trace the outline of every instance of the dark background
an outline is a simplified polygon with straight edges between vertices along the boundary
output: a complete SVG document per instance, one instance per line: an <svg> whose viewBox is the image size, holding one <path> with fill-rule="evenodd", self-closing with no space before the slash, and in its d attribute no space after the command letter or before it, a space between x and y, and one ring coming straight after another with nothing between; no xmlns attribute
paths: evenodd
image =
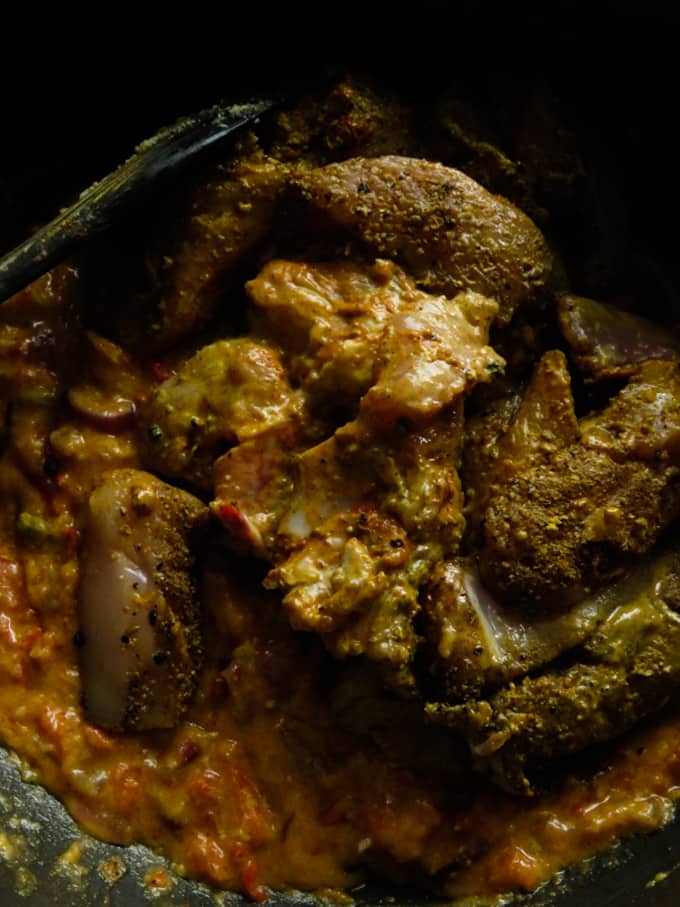
<svg viewBox="0 0 680 907"><path fill-rule="evenodd" d="M522 4L417 3L413 6L354 4L319 9L294 4L272 11L263 6L250 10L225 5L222 16L196 8L180 22L164 16L139 32L139 23L104 25L77 36L43 29L37 45L16 35L18 56L5 56L0 65L0 249L9 248L78 192L126 158L138 141L179 116L219 99L289 82L313 83L320 69L339 60L417 87L497 74L507 81L539 74L569 95L584 122L605 141L613 163L624 172L627 198L660 248L671 250L675 243L665 226L673 224L677 187L678 26L673 15L647 3L627 12L609 4L552 4L541 12ZM11 50L12 32L6 33L6 43Z"/></svg>

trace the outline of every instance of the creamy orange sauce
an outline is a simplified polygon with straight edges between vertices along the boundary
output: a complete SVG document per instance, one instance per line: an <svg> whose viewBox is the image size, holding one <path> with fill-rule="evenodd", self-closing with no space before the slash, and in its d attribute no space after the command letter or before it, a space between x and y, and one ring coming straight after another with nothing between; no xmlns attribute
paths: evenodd
<svg viewBox="0 0 680 907"><path fill-rule="evenodd" d="M528 890L578 858L600 850L622 835L656 828L669 817L670 802L680 789L680 719L672 718L618 746L591 780L567 779L556 793L527 802L482 787L474 798L427 783L364 741L339 732L317 686L324 656L318 647L284 629L254 581L234 581L240 566L230 561L226 573L208 571L206 600L216 612L209 616L210 653L198 696L185 722L173 731L124 736L104 732L84 721L80 703L75 608L38 613L27 600L25 576L15 550L6 540L0 562L1 601L0 696L3 742L26 758L87 831L118 844L143 841L171 858L183 872L221 887L240 888L256 899L264 895L263 886L313 888L348 885L360 878L359 866L374 861L392 874L436 876L460 855L470 862L442 882L449 895ZM61 578L77 570L68 558L61 567Z"/></svg>
<svg viewBox="0 0 680 907"><path fill-rule="evenodd" d="M313 889L352 886L369 867L397 879L412 879L452 896L532 889L569 863L602 849L623 835L657 828L667 820L680 784L680 719L672 717L608 750L589 777L567 777L552 792L529 800L507 796L455 767L455 758L433 770L428 753L392 749L342 727L330 700L336 667L315 638L290 631L276 596L262 590L258 568L216 547L202 559L202 594L207 651L200 687L186 719L174 730L129 734L105 732L84 719L79 668L77 600L83 502L106 469L140 463L133 428L110 433L89 425L63 402L68 386L93 380L91 373L75 375L64 346L62 359L26 351L13 331L50 323L57 339L70 276L47 278L2 310L3 366L11 407L0 468L0 739L34 766L44 784L63 801L81 826L95 836L119 843L143 842L171 859L183 874L262 900L268 887ZM169 365L122 361L104 381L108 395L143 394ZM82 334L68 342L86 348Z"/></svg>

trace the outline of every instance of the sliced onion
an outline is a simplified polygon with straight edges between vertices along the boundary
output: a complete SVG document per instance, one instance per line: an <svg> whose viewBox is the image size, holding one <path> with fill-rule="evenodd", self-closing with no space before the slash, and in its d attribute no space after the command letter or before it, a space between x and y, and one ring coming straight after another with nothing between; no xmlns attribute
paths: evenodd
<svg viewBox="0 0 680 907"><path fill-rule="evenodd" d="M134 425L135 407L134 402L126 398L116 395L112 396L104 393L97 388L85 385L71 388L68 393L68 400L73 409L86 420L89 425L98 430L110 433L118 433L129 429Z"/></svg>
<svg viewBox="0 0 680 907"><path fill-rule="evenodd" d="M81 668L86 715L91 722L112 730L143 730L174 727L187 706L197 681L201 650L199 609L192 577L193 559L190 545L209 517L206 506L193 496L137 469L114 470L90 495L85 519L79 592L81 644Z"/></svg>

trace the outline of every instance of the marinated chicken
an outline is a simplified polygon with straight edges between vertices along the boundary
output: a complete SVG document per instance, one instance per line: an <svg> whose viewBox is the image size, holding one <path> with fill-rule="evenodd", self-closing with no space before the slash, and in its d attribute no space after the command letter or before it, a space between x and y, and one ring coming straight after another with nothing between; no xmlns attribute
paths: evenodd
<svg viewBox="0 0 680 907"><path fill-rule="evenodd" d="M387 325L398 312L425 298L405 272L390 261L380 260L363 267L340 261L310 265L303 262L276 260L267 264L258 276L247 284L248 294L256 307L253 317L256 328L284 348L292 379L314 398L318 397L351 403L363 395L374 382L379 363L380 345Z"/></svg>
<svg viewBox="0 0 680 907"><path fill-rule="evenodd" d="M564 354L556 349L544 354L536 365L532 377L522 393L518 387L501 388L501 395L485 407L481 413L466 420L463 470L466 482L467 499L467 515L471 531L478 531L490 503L502 488L516 476L535 466L548 463L550 455L578 440L578 426L571 389L571 381Z"/></svg>
<svg viewBox="0 0 680 907"><path fill-rule="evenodd" d="M272 226L276 203L291 177L288 165L265 154L256 142L245 140L233 160L213 166L199 183L173 195L151 217L141 215L138 222L100 242L81 264L83 294L88 298L88 318L95 318L94 326L142 355L159 354L192 337L219 315L224 296L239 291L234 275L265 242Z"/></svg>
<svg viewBox="0 0 680 907"><path fill-rule="evenodd" d="M246 339L228 339L204 347L155 390L142 412L146 458L150 466L166 476L186 481L203 490L212 490L213 461L228 447L300 419L301 399L291 389L276 350Z"/></svg>
<svg viewBox="0 0 680 907"><path fill-rule="evenodd" d="M563 121L560 106L540 84L517 98L504 86L488 86L494 112L453 91L420 107L349 75L256 123L224 157L190 173L166 197L0 308L0 740L33 767L87 829L110 841L153 845L188 875L261 901L270 889L340 889L360 883L367 873L415 883L448 898L492 898L535 888L570 862L609 845L617 836L662 824L679 789L680 721L670 715L680 690L680 344L674 330L640 315L663 307L627 291L626 244L596 241L605 214L590 148Z"/></svg>
<svg viewBox="0 0 680 907"><path fill-rule="evenodd" d="M641 364L624 389L618 393L602 411L579 420L577 443L548 447L546 461L523 469L520 474L501 479L484 517L484 540L480 555L481 577L499 594L512 602L534 602L544 607L559 607L615 576L635 558L647 552L680 512L680 490L676 448L676 427L680 404L680 368L676 362L651 361Z"/></svg>
<svg viewBox="0 0 680 907"><path fill-rule="evenodd" d="M460 293L452 300L423 293L394 263L378 260L372 265L362 267L341 262L309 266L294 262L272 261L247 288L252 299L264 313L264 326L291 356L290 368L297 381L315 396L324 392L352 404L361 398L360 409L382 422L378 407L385 410L386 425L400 418L418 418L435 412L476 382L488 380L503 369L503 360L487 345L489 330L499 308L494 301L475 293Z"/></svg>
<svg viewBox="0 0 680 907"><path fill-rule="evenodd" d="M677 599L666 600L668 575L678 574L678 551L676 546L618 582L611 592L608 614L571 657L571 664L509 684L489 699L475 700L454 706L434 705L427 708L431 718L460 730L468 741L478 766L490 774L500 785L514 792L531 792L526 770L544 766L548 761L621 734L646 715L662 708L677 692L680 681L680 615L676 612Z"/></svg>
<svg viewBox="0 0 680 907"><path fill-rule="evenodd" d="M446 692L447 699L452 702L470 699L497 688L514 679L534 672L584 641L615 608L621 596L620 584L614 584L582 599L569 608L555 614L538 615L528 622L523 611L505 606L493 597L481 582L476 565L469 559L459 558L438 564L424 590L423 611L431 671Z"/></svg>
<svg viewBox="0 0 680 907"><path fill-rule="evenodd" d="M454 410L410 433L398 426L378 439L367 431L362 420L342 426L330 440L300 456L298 478L290 506L278 530L290 555L268 575L266 586L284 590L283 602L295 628L318 631L331 651L338 657L365 655L385 665L393 684L413 687L411 668L418 641L413 621L419 610L417 590L436 560L455 549L463 532L462 495L455 465L460 445L460 410Z"/></svg>
<svg viewBox="0 0 680 907"><path fill-rule="evenodd" d="M503 367L503 361L486 343L498 304L470 291L450 299L425 294L393 263L379 260L369 267L338 263L313 265L272 261L247 288L258 309L254 322L285 349L291 372L317 405L336 388L335 402L358 414L319 444L296 454L296 477L285 485L291 500L268 547L277 563L266 584L285 591L284 601L296 629L317 630L335 656L362 655L388 663L403 683L409 674L418 639L414 626L420 584L434 562L457 547L464 527L458 474L462 394L480 381L490 381ZM250 498L239 508L238 493L226 500L226 476L233 481L235 451L219 476L220 498L215 506L228 528L235 523L234 509L245 511L241 523L251 525L263 516L249 517L255 503ZM282 484L264 481L258 513L280 512ZM270 532L276 529L274 518L263 520ZM250 533L259 549L259 525ZM237 479L236 487L249 496L249 490Z"/></svg>
<svg viewBox="0 0 680 907"><path fill-rule="evenodd" d="M500 321L507 324L518 306L544 299L560 280L559 267L542 234L525 214L504 199L492 195L464 174L430 161L391 156L372 159L358 158L300 174L292 183L309 217L316 216L321 226L338 228L358 239L375 254L397 259L428 291L450 295L468 289L498 299Z"/></svg>

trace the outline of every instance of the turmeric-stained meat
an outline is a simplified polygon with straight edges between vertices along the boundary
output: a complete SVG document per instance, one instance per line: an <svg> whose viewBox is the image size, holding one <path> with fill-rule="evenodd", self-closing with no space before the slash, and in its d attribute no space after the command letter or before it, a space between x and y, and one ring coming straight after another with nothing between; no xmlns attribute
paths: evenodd
<svg viewBox="0 0 680 907"><path fill-rule="evenodd" d="M559 325L578 369L589 379L598 380L605 378L630 375L636 371L642 361L653 359L674 360L680 359L680 340L661 326L642 317L594 300L565 293L558 302Z"/></svg>
<svg viewBox="0 0 680 907"><path fill-rule="evenodd" d="M253 551L270 554L275 564L266 584L284 591L284 603L296 628L318 631L335 656L364 655L388 663L403 682L418 643L413 619L418 612L418 589L434 562L459 546L464 524L458 467L462 422L462 397L478 383L491 380L505 364L487 342L497 303L469 290L450 299L425 293L393 262L309 264L274 260L247 288L258 309L254 319L260 330L283 347L294 378L318 401L326 394L352 405L357 416L315 445L294 452L295 441L283 452L270 445L250 492L233 469L243 463L238 449L224 457L218 467L219 499L212 505L234 537L249 540ZM292 484L279 482L265 464L292 460L296 468ZM255 464L260 442L248 452L247 463ZM275 530L274 526L286 495L289 501Z"/></svg>
<svg viewBox="0 0 680 907"><path fill-rule="evenodd" d="M629 382L610 402L602 412L582 419L579 425L583 444L590 449L604 452L616 460L638 459L642 461L680 465L680 363L652 360L641 364Z"/></svg>
<svg viewBox="0 0 680 907"><path fill-rule="evenodd" d="M475 292L458 293L452 300L422 294L393 318L387 326L379 351L379 369L376 380L361 400L360 409L363 418L373 420L378 424L392 423L398 419L419 419L437 412L478 383L487 382L503 371L505 362L487 343L490 325L497 311L497 303Z"/></svg>
<svg viewBox="0 0 680 907"><path fill-rule="evenodd" d="M329 518L343 513L375 508L378 490L375 484L389 455L387 449L381 451L363 446L369 438L365 433L359 434L357 423L351 423L329 438L299 453L295 459L294 493L278 529L280 543L286 548L293 548L298 541L309 538L319 525Z"/></svg>
<svg viewBox="0 0 680 907"><path fill-rule="evenodd" d="M379 260L371 265L337 262L310 265L299 262L273 261L246 288L257 307L256 324L288 351L292 376L313 394L351 401L365 394L361 404L362 411L379 420L426 415L436 411L476 381L487 381L502 369L504 362L487 344L489 329L497 310L497 303L474 293L460 293L452 300L425 294L396 264Z"/></svg>
<svg viewBox="0 0 680 907"><path fill-rule="evenodd" d="M404 566L409 554L402 527L392 517L363 511L357 514L349 512L338 513L320 525L304 547L296 550L286 562L272 573L267 583L271 587L281 586L290 588L284 599L293 626L297 629L315 630L326 635L340 628L349 616L359 613L380 597L391 584L391 577ZM403 590L403 598L411 607L402 610L406 628L416 609L413 590ZM362 648L357 644L355 654L361 654ZM412 653L406 652L406 661Z"/></svg>
<svg viewBox="0 0 680 907"><path fill-rule="evenodd" d="M386 326L395 314L424 295L404 272L392 262L379 260L367 265L342 261L312 264L296 261L274 260L265 265L257 277L245 286L255 307L253 317L257 329L282 347L286 352L292 378L312 394L345 399L358 398L373 383L379 346Z"/></svg>
<svg viewBox="0 0 680 907"><path fill-rule="evenodd" d="M287 424L248 439L226 451L215 463L213 478L216 498L209 505L225 528L232 545L240 550L249 551L261 557L272 557L279 524L289 506L294 487L294 479L296 467L295 452L304 437L295 424Z"/></svg>
<svg viewBox="0 0 680 907"><path fill-rule="evenodd" d="M463 532L462 498L458 473L464 392L499 373L505 363L488 344L488 332L498 304L478 294L466 291L451 299L422 292L394 262L309 264L274 260L247 287L257 309L254 319L260 331L283 347L293 378L318 401L328 395L353 405L358 416L313 446L302 447L302 435L285 437L275 430L224 454L217 467L218 498L212 505L234 540L275 561L266 583L284 592L284 603L295 628L318 631L335 656L364 655L388 663L404 680L418 643L413 619L418 612L418 588L436 559L456 550Z"/></svg>
<svg viewBox="0 0 680 907"><path fill-rule="evenodd" d="M562 611L537 613L529 621L524 610L509 607L497 600L481 582L473 558L457 558L438 564L421 597L430 671L448 702L459 702L487 693L514 679L533 672L580 644L593 632L599 622L611 613L631 591L634 578L601 589Z"/></svg>
<svg viewBox="0 0 680 907"><path fill-rule="evenodd" d="M476 540L487 505L487 493L493 478L493 471L497 457L499 441L508 429L521 400L522 385L510 377L497 379L489 385L482 385L473 393L465 419L463 447L460 472L466 499L467 534L471 540ZM478 404L479 408L469 411Z"/></svg>
<svg viewBox="0 0 680 907"><path fill-rule="evenodd" d="M571 388L571 381L564 355L559 351L553 350L544 354L538 362L515 415L499 444L496 482L501 483L507 481L513 476L547 460L551 455L575 442L578 438L579 431Z"/></svg>
<svg viewBox="0 0 680 907"><path fill-rule="evenodd" d="M664 600L664 577L677 566L677 545L621 580L617 586L618 604L574 656L572 665L509 684L488 700L472 700L456 706L429 704L428 716L463 733L469 744L477 767L511 792L531 793L531 785L526 772L546 765L558 755L571 753L623 733L644 716L663 707L680 686L680 617Z"/></svg>
<svg viewBox="0 0 680 907"><path fill-rule="evenodd" d="M418 589L434 563L457 547L463 531L462 498L456 467L460 444L460 409L440 416L430 424L408 431L397 425L390 434L374 437L361 421L345 425L331 439L302 454L292 502L279 527L279 550L291 552L267 577L267 586L284 591L284 604L295 628L318 631L329 649L338 657L363 654L389 665L404 683L418 643L413 620L419 610Z"/></svg>
<svg viewBox="0 0 680 907"><path fill-rule="evenodd" d="M330 427L308 419L304 431L294 418L263 426L258 423L258 437L244 440L221 457L215 468L216 498L212 505L234 542L260 555L272 555L275 547L284 551L334 513L341 513L375 494L373 483L385 481L392 454L390 429L401 419L421 421L437 414L479 381L487 381L501 369L504 361L487 345L489 328L497 303L473 293L462 293L452 300L423 293L393 262L379 261L372 265L337 263L310 265L297 262L273 261L247 287L258 308L255 317L260 330L283 347L291 374L315 403L330 401L335 407L340 402L360 411L360 423L350 423L329 438ZM429 501L425 493L414 510L425 512L439 505L434 483ZM167 399L178 412L176 379L169 379ZM349 469L349 450L366 443L365 457L356 457ZM343 449L342 481L338 478L336 450ZM402 478L403 489L418 480L409 474ZM217 404L221 399L213 390L209 396ZM458 440L454 443L452 458L457 457ZM180 389L188 382L180 372ZM378 436L381 426L387 433L383 440ZM222 419L227 419L227 409L221 405ZM158 450L165 455L162 436ZM402 432L398 442L403 453Z"/></svg>
<svg viewBox="0 0 680 907"><path fill-rule="evenodd" d="M301 173L292 184L307 209L326 225L346 230L378 254L397 259L427 290L451 296L462 290L471 290L498 299L500 304L499 321L507 324L517 306L542 299L557 279L554 257L539 230L525 214L503 199L492 195L464 174L430 161L394 156L373 159L359 158Z"/></svg>
<svg viewBox="0 0 680 907"><path fill-rule="evenodd" d="M502 370L504 362L488 344L489 330L497 309L496 302L473 292L461 293L450 299L425 293L393 262L377 260L374 264L339 262L310 264L274 260L264 267L260 275L246 286L257 308L253 318L258 330L283 348L294 379L308 390L318 384L326 391L371 400L377 384L386 383L397 390L402 373L415 369L422 358L425 368L414 376L413 397L418 386L425 402L432 396L428 366L438 371L440 362L446 371L435 399L414 409L413 416L432 414L480 382L489 381Z"/></svg>
<svg viewBox="0 0 680 907"><path fill-rule="evenodd" d="M215 312L229 272L238 262L266 237L271 225L275 204L290 175L285 167L255 151L218 171L213 178L202 184L192 199L186 229L180 233L181 241L169 249L160 249L152 260L155 271L154 279L159 287L158 302L159 319L151 325L150 342L156 347L167 347L205 324Z"/></svg>
<svg viewBox="0 0 680 907"><path fill-rule="evenodd" d="M213 462L226 448L268 431L298 421L303 401L290 388L278 352L270 346L242 338L218 341L203 348L181 365L177 372L158 387L140 413L146 462L165 476L186 480L200 489L210 491L213 486Z"/></svg>
<svg viewBox="0 0 680 907"><path fill-rule="evenodd" d="M452 536L449 545L458 540L462 525L456 464L460 446L461 411L459 407L445 412L430 422L409 430L398 424L388 433L376 436L361 420L345 424L331 438L297 455L298 473L290 506L279 528L280 540L290 546L313 535L324 521L343 513L381 509L397 517L402 525L417 538L431 536L432 527L456 526L445 533ZM447 514L446 522L442 522L442 514Z"/></svg>

